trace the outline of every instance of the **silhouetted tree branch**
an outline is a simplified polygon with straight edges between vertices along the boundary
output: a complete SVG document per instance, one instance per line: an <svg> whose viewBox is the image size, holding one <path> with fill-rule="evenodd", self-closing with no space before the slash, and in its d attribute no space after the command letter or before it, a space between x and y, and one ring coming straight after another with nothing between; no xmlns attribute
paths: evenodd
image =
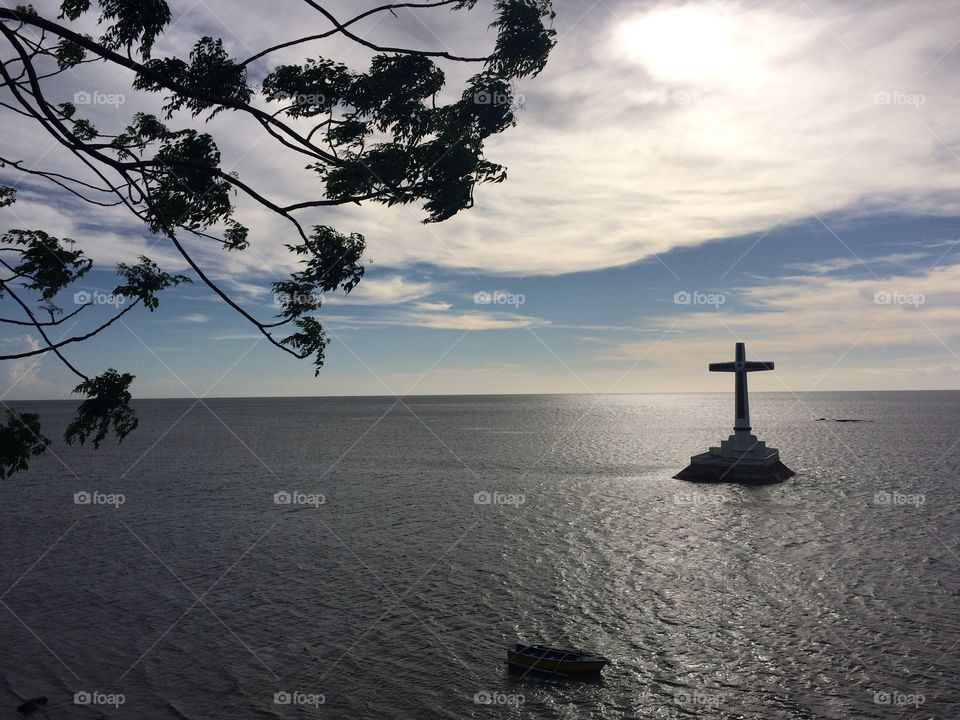
<svg viewBox="0 0 960 720"><path fill-rule="evenodd" d="M506 169L484 157L484 141L515 124L511 82L540 73L555 42L550 0L493 0L495 40L491 53L476 58L451 51L387 46L358 35L357 23L381 13L474 11L478 0L387 3L342 19L315 0L303 0L329 28L317 33L285 39L241 61L229 56L220 38L200 37L187 57L154 56L155 43L174 19L166 0L62 0L55 18L26 5L0 7L0 112L28 119L91 174L83 177L25 162L16 148L1 148L0 165L46 182L59 191L98 208L123 207L181 256L197 278L278 348L300 359L311 357L319 373L328 341L316 314L326 292L350 292L364 277L365 238L324 225L305 227L297 212L352 203L423 204L426 222L440 222L473 205L476 184L503 182ZM67 442L83 442L92 435L95 447L110 433L121 439L137 425L129 405L132 376L111 369L92 379L72 364L63 351L104 331L136 307L157 310L159 292L188 281L188 277L166 273L145 256L136 264L116 267L122 281L112 293L124 307L89 329L56 340L50 333L68 319L83 322L86 302L68 315L53 302L94 265L73 240L56 238L39 229L11 229L0 237L0 298L12 311L0 314L0 324L29 329L36 337L35 348L0 355L0 361L54 355L82 381L75 391L86 398L66 434ZM243 252L256 232L235 219L236 196L243 196L287 221L292 237L284 246L299 258L303 269L272 285L281 309L275 318L261 321L228 294L192 254L183 236L214 242L227 252ZM282 149L306 160L317 181L307 197L294 203L272 200L269 191L224 170L214 135L184 124L201 117L206 122L225 111L250 118ZM137 111L114 127L101 129L81 114L78 68L89 64L133 72L132 90L163 95L163 117ZM0 429L0 478L26 467L28 459L48 447L36 417L9 412ZM308 47L337 35L374 52L368 69L357 70L316 54L297 64L268 64L272 54L298 46ZM450 103L437 103L447 79L439 62L477 65L477 71ZM95 12L103 33L97 39L77 29ZM0 208L14 203L17 188L0 185ZM71 99L61 98L65 82L79 92Z"/></svg>

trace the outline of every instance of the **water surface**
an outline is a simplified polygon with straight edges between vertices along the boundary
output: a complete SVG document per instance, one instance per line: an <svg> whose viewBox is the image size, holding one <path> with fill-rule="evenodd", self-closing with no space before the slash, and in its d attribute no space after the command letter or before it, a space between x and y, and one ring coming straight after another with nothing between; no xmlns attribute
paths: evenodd
<svg viewBox="0 0 960 720"><path fill-rule="evenodd" d="M49 717L230 718L354 717L733 718L957 718L958 560L957 496L960 393L754 394L753 426L799 475L780 485L756 488L692 485L671 479L690 457L726 436L733 419L730 395L438 397L142 401L140 428L120 445L77 449L58 443L28 471L0 485L0 647L0 715L9 716L21 697L49 696ZM614 660L600 683L572 683L505 672L504 648L517 641L587 646ZM50 434L61 433L73 406L65 403L18 404L42 415ZM123 693L123 707L73 705L75 692ZM74 493L87 491L125 496L121 506L74 503ZM277 704L281 691L320 701L319 708ZM275 504L274 493L296 491L304 504ZM818 417L867 419L860 423L817 422ZM496 501L477 504L478 492Z"/></svg>

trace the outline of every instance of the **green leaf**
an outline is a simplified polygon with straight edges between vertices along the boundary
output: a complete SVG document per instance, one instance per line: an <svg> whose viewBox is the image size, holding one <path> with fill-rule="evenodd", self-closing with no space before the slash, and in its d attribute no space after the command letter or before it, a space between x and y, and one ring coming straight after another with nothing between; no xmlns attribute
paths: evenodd
<svg viewBox="0 0 960 720"><path fill-rule="evenodd" d="M58 44L55 51L55 55L57 59L58 65L61 70L74 67L82 62L86 56L86 50L81 46L68 39L62 39Z"/></svg>
<svg viewBox="0 0 960 720"><path fill-rule="evenodd" d="M89 120L83 119L71 120L73 124L72 132L81 142L88 142L96 138L99 134L99 133Z"/></svg>
<svg viewBox="0 0 960 720"><path fill-rule="evenodd" d="M144 256L140 256L140 263L132 266L122 263L117 266L117 272L127 281L113 290L114 295L141 301L146 308L152 312L159 306L159 300L155 295L164 289L186 283L192 282L188 277L181 275L172 275L159 269L156 263Z"/></svg>
<svg viewBox="0 0 960 720"><path fill-rule="evenodd" d="M224 234L224 246L229 250L245 250L249 245L248 237L249 229L233 219L229 219Z"/></svg>
<svg viewBox="0 0 960 720"><path fill-rule="evenodd" d="M214 107L211 118L225 108L208 98L224 99L239 104L248 103L252 96L252 90L246 83L246 70L227 56L221 40L205 36L198 41L191 52L189 65L179 58L168 58L148 61L145 65L149 69L190 90L190 95L177 93L167 96L164 106L168 120L176 110L187 108L194 116ZM134 88L155 91L166 90L165 85L157 82L148 75L139 74L134 81Z"/></svg>
<svg viewBox="0 0 960 720"><path fill-rule="evenodd" d="M544 67L550 52L556 43L556 30L544 25L544 20L553 20L555 16L549 0L496 0L498 19L491 25L499 31L494 56L490 64L492 70L504 77L515 77L536 76Z"/></svg>
<svg viewBox="0 0 960 720"><path fill-rule="evenodd" d="M62 289L87 273L92 265L92 261L84 256L82 251L72 249L75 242L67 237L62 241L42 231L13 229L0 236L0 245L23 246L18 250L22 261L13 269L16 273L21 274L30 280L25 287L41 292L42 300L50 300Z"/></svg>
<svg viewBox="0 0 960 720"><path fill-rule="evenodd" d="M281 65L264 78L262 85L263 92L267 100L280 102L291 107L285 113L291 117L311 117L329 112L335 106L342 104L353 77L345 65L326 59L307 59L303 66L291 65Z"/></svg>
<svg viewBox="0 0 960 720"><path fill-rule="evenodd" d="M320 307L323 294L339 288L348 293L359 283L366 271L360 261L367 245L363 236L355 233L348 236L340 233L328 226L315 226L313 235L304 243L286 246L297 255L308 256L300 262L306 266L304 270L292 273L290 280L275 282L272 289L283 310L276 316L288 319L295 319Z"/></svg>
<svg viewBox="0 0 960 720"><path fill-rule="evenodd" d="M371 118L376 128L385 132L390 130L398 140L417 141L430 132L434 113L424 102L441 91L445 82L445 75L429 58L409 55L378 55L373 58L369 73L357 76L347 94L347 101L354 106L358 115Z"/></svg>
<svg viewBox="0 0 960 720"><path fill-rule="evenodd" d="M171 18L169 7L164 0L98 0L102 11L98 22L113 21L101 39L105 47L114 50L131 47L139 40L141 54L145 59L150 56L153 44ZM62 0L60 16L74 21L91 8L90 0Z"/></svg>
<svg viewBox="0 0 960 720"><path fill-rule="evenodd" d="M131 395L128 389L135 376L128 374L119 374L115 369L109 369L103 374L78 385L72 392L85 395L89 398L81 403L74 418L68 426L65 435L65 440L69 445L78 442L83 445L90 435L94 435L93 444L96 449L111 431L121 441L138 426L138 421L133 410L130 406Z"/></svg>
<svg viewBox="0 0 960 720"><path fill-rule="evenodd" d="M315 318L307 316L296 320L295 324L301 331L293 334L282 340L282 344L290 346L302 359L314 354L315 376L318 376L324 363L326 346L329 342L321 325Z"/></svg>
<svg viewBox="0 0 960 720"><path fill-rule="evenodd" d="M156 166L150 173L148 183L150 190L150 206L146 213L151 230L158 233L170 232L179 225L195 230L203 229L227 219L232 211L230 182L216 174L220 164L220 153L211 136L190 129L169 134L163 139L154 159Z"/></svg>
<svg viewBox="0 0 960 720"><path fill-rule="evenodd" d="M47 448L50 443L49 439L42 435L38 416L34 414L21 414L9 409L6 412L6 423L0 425L0 479L7 479L15 472L27 470L30 457L42 454Z"/></svg>

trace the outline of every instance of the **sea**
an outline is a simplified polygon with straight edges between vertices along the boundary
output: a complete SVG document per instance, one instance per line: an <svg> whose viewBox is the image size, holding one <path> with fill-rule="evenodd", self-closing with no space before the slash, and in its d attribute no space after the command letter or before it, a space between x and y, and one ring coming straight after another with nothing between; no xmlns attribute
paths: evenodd
<svg viewBox="0 0 960 720"><path fill-rule="evenodd" d="M47 698L34 717L179 719L314 718L960 718L960 520L960 393L956 392L753 394L753 428L798 475L781 484L757 487L691 484L671 478L691 457L729 435L734 418L731 394L189 399L136 401L141 426L120 444L68 448L60 439L75 407L69 402L14 403L20 411L38 412L53 443L49 453L0 485L0 717L12 719L25 699ZM612 661L598 681L507 671L505 650L518 642L581 647Z"/></svg>

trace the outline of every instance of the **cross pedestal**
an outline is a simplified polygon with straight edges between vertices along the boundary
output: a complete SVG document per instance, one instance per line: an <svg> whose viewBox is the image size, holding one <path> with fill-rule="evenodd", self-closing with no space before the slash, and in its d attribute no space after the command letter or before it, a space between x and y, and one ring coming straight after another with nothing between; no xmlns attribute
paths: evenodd
<svg viewBox="0 0 960 720"><path fill-rule="evenodd" d="M768 447L753 434L749 416L749 402L747 386L747 372L774 370L774 362L746 361L745 343L736 343L735 361L709 364L710 372L735 372L735 413L734 432L717 447L711 447L708 452L693 456L689 465L674 477L678 479L703 482L761 483L780 482L796 474L780 461L778 449Z"/></svg>

